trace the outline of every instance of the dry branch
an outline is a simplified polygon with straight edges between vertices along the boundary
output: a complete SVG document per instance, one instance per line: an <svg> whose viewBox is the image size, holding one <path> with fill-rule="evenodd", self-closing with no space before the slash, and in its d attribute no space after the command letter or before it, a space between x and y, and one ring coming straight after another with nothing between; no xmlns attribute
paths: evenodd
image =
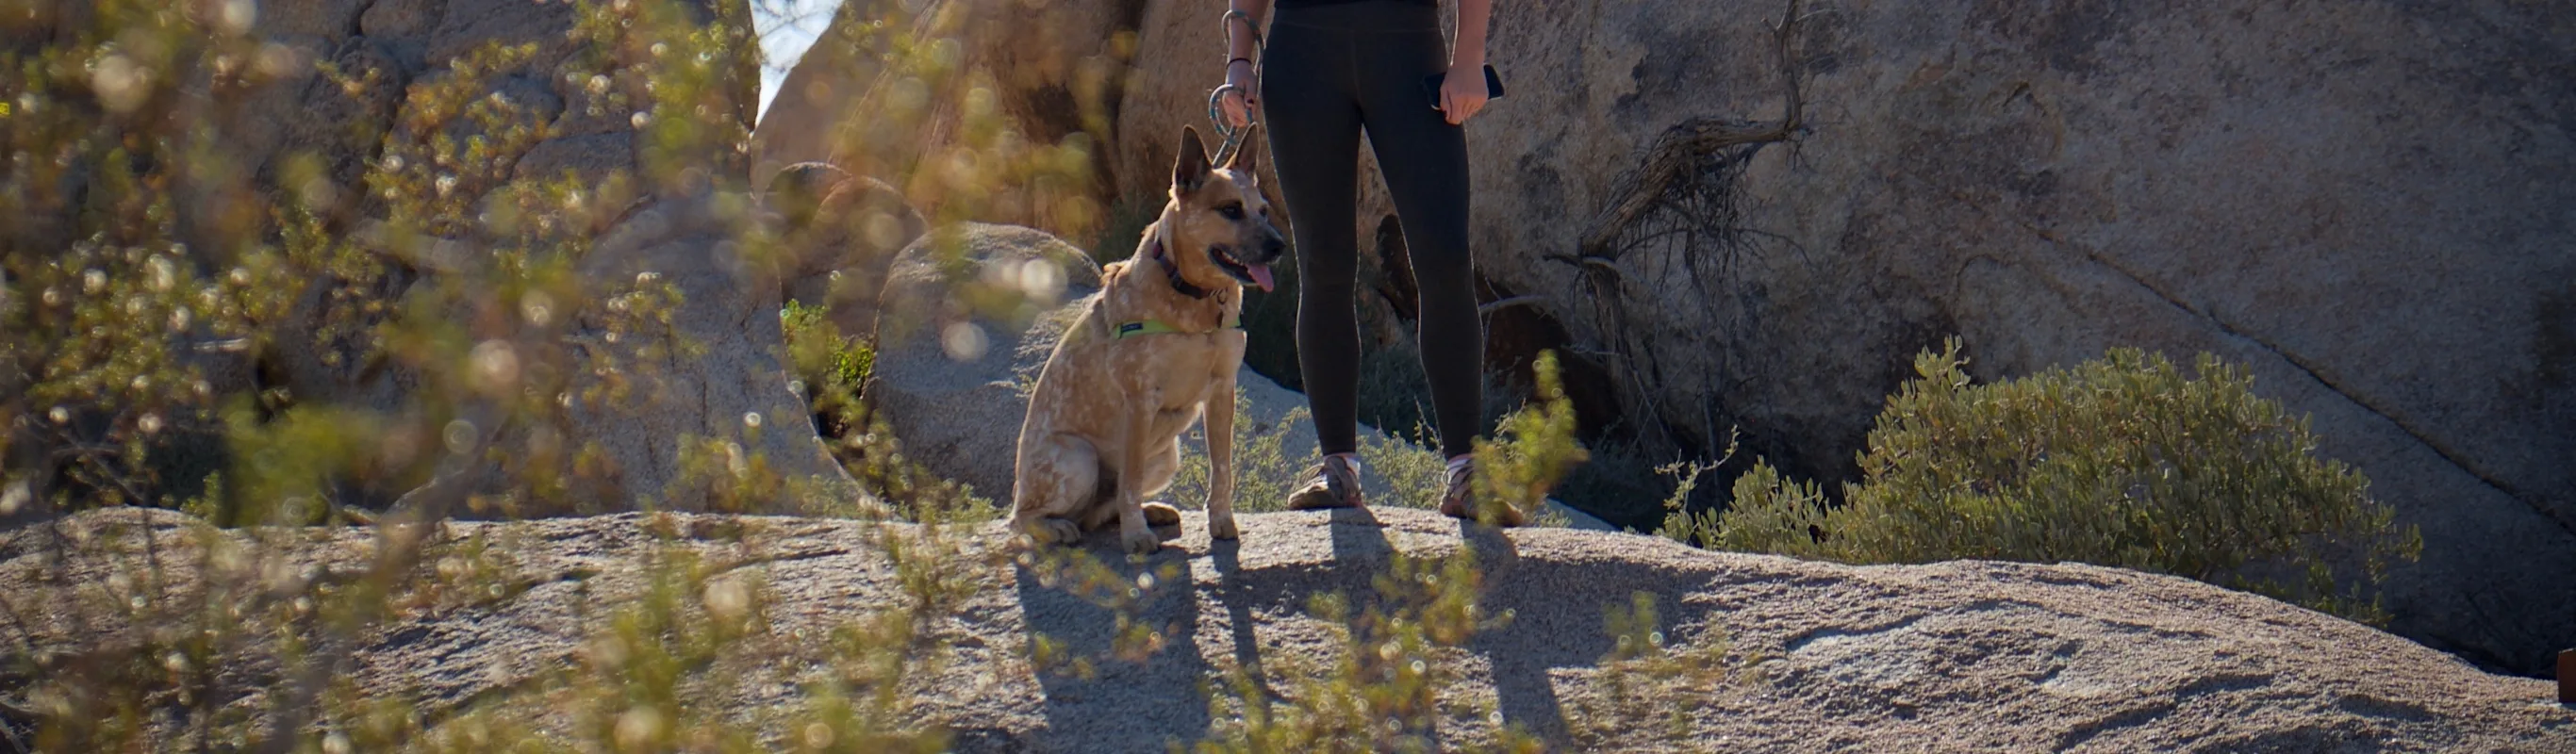
<svg viewBox="0 0 2576 754"><path fill-rule="evenodd" d="M1596 218L1578 248L1582 258L1613 258L1612 247L1619 236L1645 216L1665 193L1692 166L1700 164L1705 156L1733 146L1787 141L1801 126L1801 107L1796 63L1789 50L1800 15L1800 0L1792 0L1781 22L1773 27L1774 52L1779 62L1785 106L1783 119L1770 123L1751 123L1713 118L1694 118L1667 129L1654 143L1628 188Z"/></svg>

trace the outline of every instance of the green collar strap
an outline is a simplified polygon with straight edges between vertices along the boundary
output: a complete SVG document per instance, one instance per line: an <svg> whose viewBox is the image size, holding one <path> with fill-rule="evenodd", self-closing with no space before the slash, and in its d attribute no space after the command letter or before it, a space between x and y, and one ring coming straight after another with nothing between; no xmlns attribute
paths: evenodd
<svg viewBox="0 0 2576 754"><path fill-rule="evenodd" d="M1112 329L1112 339L1116 340L1141 336L1163 334L1208 334L1215 331L1187 331L1179 329L1161 320L1150 319L1116 324ZM1229 314L1220 329L1242 330L1238 314Z"/></svg>

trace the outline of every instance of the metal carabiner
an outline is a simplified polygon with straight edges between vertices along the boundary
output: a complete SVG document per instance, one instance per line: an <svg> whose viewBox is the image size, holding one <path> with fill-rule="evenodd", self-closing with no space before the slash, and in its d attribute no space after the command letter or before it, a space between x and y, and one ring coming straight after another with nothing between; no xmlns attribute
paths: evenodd
<svg viewBox="0 0 2576 754"><path fill-rule="evenodd" d="M1231 161L1236 151L1242 147L1243 136L1250 130L1249 125L1240 129L1230 126L1224 118L1221 105L1223 96L1231 90L1244 96L1248 117L1254 93L1230 83L1224 83L1211 93L1208 103L1208 116L1216 133L1222 138L1222 142L1212 159L1212 164L1223 165ZM1254 51L1251 63L1253 70L1252 80L1257 88L1261 73L1261 59L1265 47L1265 43L1258 27L1245 11L1229 9L1221 20L1228 24L1240 20L1252 36Z"/></svg>

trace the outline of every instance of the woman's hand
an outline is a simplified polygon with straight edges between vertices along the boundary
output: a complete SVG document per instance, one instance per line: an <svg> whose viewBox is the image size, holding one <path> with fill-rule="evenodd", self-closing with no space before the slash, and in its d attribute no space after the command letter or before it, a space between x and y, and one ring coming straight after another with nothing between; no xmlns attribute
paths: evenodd
<svg viewBox="0 0 2576 754"><path fill-rule="evenodd" d="M1240 129L1247 125L1255 113L1257 99L1252 96L1254 85L1251 62L1239 58L1228 62L1225 83L1233 88L1225 92L1220 102L1220 108L1229 128Z"/></svg>
<svg viewBox="0 0 2576 754"><path fill-rule="evenodd" d="M1481 61L1472 62L1461 59L1453 63L1445 75L1439 94L1441 110L1450 124L1461 125L1478 113L1488 102L1488 91Z"/></svg>

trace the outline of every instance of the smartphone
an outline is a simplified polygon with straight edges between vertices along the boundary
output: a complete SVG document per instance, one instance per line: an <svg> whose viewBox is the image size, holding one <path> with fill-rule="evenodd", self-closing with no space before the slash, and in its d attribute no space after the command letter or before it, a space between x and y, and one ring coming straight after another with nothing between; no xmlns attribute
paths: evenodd
<svg viewBox="0 0 2576 754"><path fill-rule="evenodd" d="M1436 110L1440 109L1439 91L1445 80L1445 72L1435 74L1425 79L1423 87L1432 109ZM1498 99L1504 96L1504 90L1498 73L1492 65L1488 64L1482 67L1487 86L1489 99Z"/></svg>

